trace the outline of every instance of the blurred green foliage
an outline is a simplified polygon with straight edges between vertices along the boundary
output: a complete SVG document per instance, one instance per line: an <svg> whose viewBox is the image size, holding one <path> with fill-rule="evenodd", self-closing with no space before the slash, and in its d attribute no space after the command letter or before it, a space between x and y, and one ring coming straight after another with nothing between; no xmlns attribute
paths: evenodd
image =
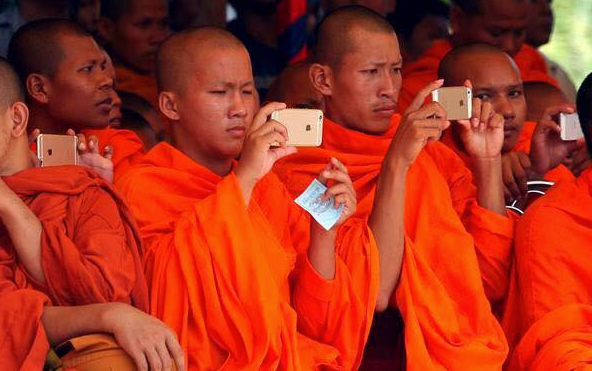
<svg viewBox="0 0 592 371"><path fill-rule="evenodd" d="M541 51L546 54L549 58L557 62L565 69L572 79L577 89L583 80L592 70L592 0L555 0L552 4L555 15L555 28L550 43L542 47Z"/></svg>

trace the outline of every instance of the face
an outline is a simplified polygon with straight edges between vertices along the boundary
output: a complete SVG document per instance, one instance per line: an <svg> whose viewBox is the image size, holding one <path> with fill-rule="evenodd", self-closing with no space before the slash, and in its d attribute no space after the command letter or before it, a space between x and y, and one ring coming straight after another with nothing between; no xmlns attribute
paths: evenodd
<svg viewBox="0 0 592 371"><path fill-rule="evenodd" d="M46 108L50 116L69 128L103 127L107 125L113 102L113 79L108 69L108 62L103 52L91 37L79 36L63 36L61 43L62 47L65 51L65 57L60 63L54 76L48 79Z"/></svg>
<svg viewBox="0 0 592 371"><path fill-rule="evenodd" d="M428 15L421 20L414 28L410 39L406 44L409 53L415 60L431 47L434 41L447 38L449 34L448 28L449 24L447 19L443 17L435 15Z"/></svg>
<svg viewBox="0 0 592 371"><path fill-rule="evenodd" d="M296 66L290 66L285 69L276 83L277 95L271 98L286 103L287 107L292 108L307 108L324 109L324 103L322 94L314 88L309 78L309 70L310 64L306 63Z"/></svg>
<svg viewBox="0 0 592 371"><path fill-rule="evenodd" d="M202 158L219 160L236 158L240 154L245 136L252 122L257 101L249 56L245 48L233 47L209 50L194 58L192 72L188 74L185 90L175 95L180 122L174 123L184 136L192 138L193 152L198 152Z"/></svg>
<svg viewBox="0 0 592 371"><path fill-rule="evenodd" d="M511 56L513 56L517 54L525 40L527 15L530 8L530 0L483 0L482 8L488 11L483 14L463 14L457 19L452 18L453 33L458 37L462 44L466 44L478 42L490 44L497 47Z"/></svg>
<svg viewBox="0 0 592 371"><path fill-rule="evenodd" d="M398 94L402 83L401 76L402 59L396 35L357 30L350 33L354 48L342 58L340 65L335 68L331 68L330 89L325 100L327 112L332 119L348 128L373 134L379 134L384 132L390 127L391 119L395 112Z"/></svg>
<svg viewBox="0 0 592 371"><path fill-rule="evenodd" d="M504 117L504 144L502 149L503 153L511 151L517 144L526 116L526 105L520 73L515 65L507 56L499 55L484 55L478 54L460 59L457 64L452 79L446 81L447 86L451 83L455 85L462 84L466 79L470 79L473 86L473 96L485 102L491 102L493 109Z"/></svg>
<svg viewBox="0 0 592 371"><path fill-rule="evenodd" d="M100 0L80 0L79 3L76 15L76 21L81 25L88 31L94 33L96 30L96 23L100 13Z"/></svg>
<svg viewBox="0 0 592 371"><path fill-rule="evenodd" d="M116 22L112 22L110 32L103 32L102 36L106 39L116 55L129 65L144 73L153 73L155 66L155 58L157 49L160 43L170 34L167 2L163 0L136 0L130 2L130 7L128 11L120 16Z"/></svg>
<svg viewBox="0 0 592 371"><path fill-rule="evenodd" d="M531 0L531 5L528 20L526 34L527 42L531 45L538 47L545 44L549 41L553 29L554 15L551 6L552 0Z"/></svg>

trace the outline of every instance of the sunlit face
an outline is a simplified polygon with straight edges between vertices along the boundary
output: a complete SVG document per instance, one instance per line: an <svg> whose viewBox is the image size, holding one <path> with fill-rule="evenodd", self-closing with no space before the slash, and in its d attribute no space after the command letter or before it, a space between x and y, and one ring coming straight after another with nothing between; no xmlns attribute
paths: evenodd
<svg viewBox="0 0 592 371"><path fill-rule="evenodd" d="M203 158L218 159L230 159L235 158L240 154L245 136L252 122L258 102L255 90L250 60L247 51L241 47L224 47L200 52L198 57L192 62L193 70L187 77L186 85L182 92L178 92L176 100L180 122L174 125L179 125L185 136L191 138L194 146L193 151L198 151Z"/></svg>
<svg viewBox="0 0 592 371"><path fill-rule="evenodd" d="M373 32L359 29L351 31L347 37L351 38L353 50L345 54L339 64L331 68L331 94L325 98L326 110L331 119L346 127L368 133L377 134L385 132L390 126L392 117L396 109L396 104L402 81L401 76L402 60L397 39L394 34Z"/></svg>
<svg viewBox="0 0 592 371"><path fill-rule="evenodd" d="M526 34L527 15L530 8L530 0L483 0L482 9L486 9L486 12L482 14L463 14L462 18L457 22L453 22L453 32L463 44L474 43L486 43L497 47L511 56L515 56L521 48L525 40Z"/></svg>

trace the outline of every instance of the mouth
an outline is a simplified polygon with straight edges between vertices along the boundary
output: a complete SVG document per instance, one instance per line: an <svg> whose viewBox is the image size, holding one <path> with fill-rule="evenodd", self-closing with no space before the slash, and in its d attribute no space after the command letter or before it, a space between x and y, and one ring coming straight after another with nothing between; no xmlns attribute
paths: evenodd
<svg viewBox="0 0 592 371"><path fill-rule="evenodd" d="M386 104L388 105L383 105L378 107L373 110L376 114L382 117L390 117L394 115L396 111L396 105L392 104Z"/></svg>
<svg viewBox="0 0 592 371"><path fill-rule="evenodd" d="M238 125L240 126L235 126L228 129L227 131L232 137L237 138L239 139L244 137L246 130L244 126L242 126Z"/></svg>
<svg viewBox="0 0 592 371"><path fill-rule="evenodd" d="M97 106L98 107L103 111L109 112L111 109L113 105L113 100L110 98L106 98L98 103Z"/></svg>
<svg viewBox="0 0 592 371"><path fill-rule="evenodd" d="M504 127L504 137L508 137L516 133L517 129L516 127Z"/></svg>

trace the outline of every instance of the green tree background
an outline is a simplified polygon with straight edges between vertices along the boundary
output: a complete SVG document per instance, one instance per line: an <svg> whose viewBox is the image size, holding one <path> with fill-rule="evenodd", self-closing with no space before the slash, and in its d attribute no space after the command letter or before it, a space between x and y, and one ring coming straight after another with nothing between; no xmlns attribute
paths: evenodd
<svg viewBox="0 0 592 371"><path fill-rule="evenodd" d="M555 13L555 27L549 43L541 48L541 51L551 59L560 64L567 72L576 86L579 87L584 78L592 71L592 0L555 0L552 5Z"/></svg>

